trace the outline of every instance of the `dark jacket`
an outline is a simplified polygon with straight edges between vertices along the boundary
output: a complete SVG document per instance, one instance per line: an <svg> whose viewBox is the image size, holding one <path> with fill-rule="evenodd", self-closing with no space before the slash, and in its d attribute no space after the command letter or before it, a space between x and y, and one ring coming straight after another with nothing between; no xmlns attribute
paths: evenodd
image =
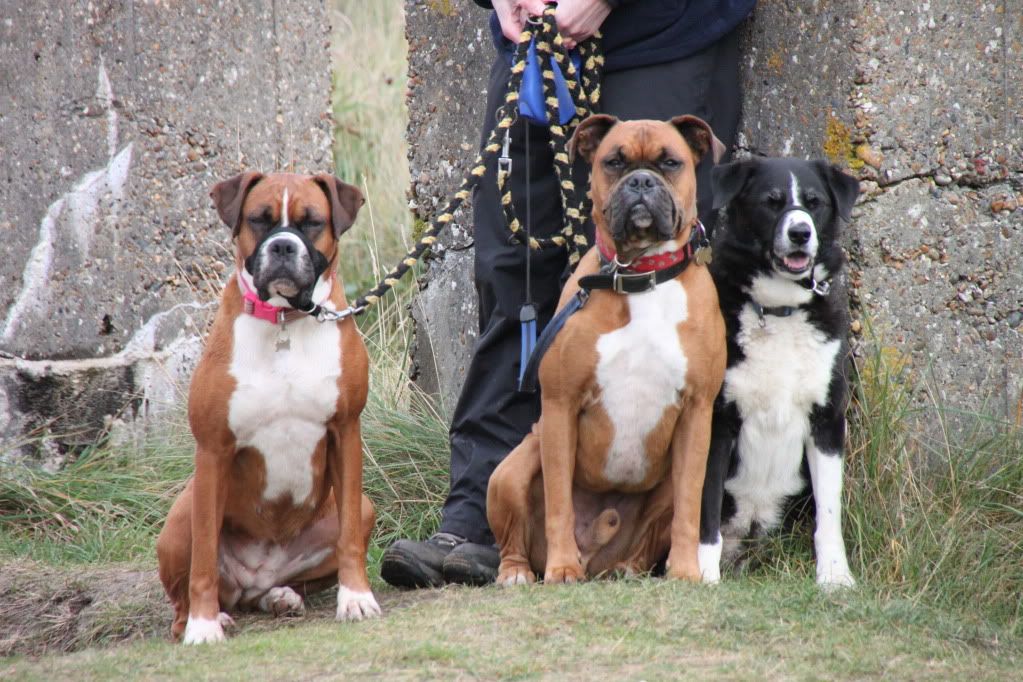
<svg viewBox="0 0 1023 682"><path fill-rule="evenodd" d="M609 0L612 10L601 28L606 61L605 70L609 72L673 61L689 56L709 46L736 27L753 9L756 0ZM496 49L509 54L513 52L513 44L503 37L496 15L492 13L490 23ZM478 6L492 8L491 0L473 0Z"/></svg>

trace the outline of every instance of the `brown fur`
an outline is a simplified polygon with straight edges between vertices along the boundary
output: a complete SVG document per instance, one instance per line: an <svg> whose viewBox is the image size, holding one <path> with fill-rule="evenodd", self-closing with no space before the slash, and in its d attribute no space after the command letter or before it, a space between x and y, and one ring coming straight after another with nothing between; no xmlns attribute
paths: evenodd
<svg viewBox="0 0 1023 682"><path fill-rule="evenodd" d="M370 591L364 558L375 516L371 502L362 493L360 416L368 393L368 354L351 317L338 323L344 369L339 380L339 398L325 435L312 456L313 486L312 505L293 504L289 496L269 503L262 499L266 473L263 458L251 448L238 448L228 423L228 406L236 384L229 371L232 356L234 319L243 313L243 300L235 276L228 281L203 355L193 375L189 397L189 422L196 441L195 474L172 507L157 544L160 576L175 611L172 634L179 639L189 616L214 620L234 588L218 569L219 543L272 541L296 549L328 543L337 547L320 564L297 577L289 586L302 594L339 582L353 591ZM338 252L335 230L342 224L346 230L363 199L356 189L329 176L267 175L246 173L219 184L211 192L223 221L234 230L237 260L253 252L257 243L247 219L268 209L277 221L284 187L288 187L290 218L296 222L308 212L318 213L328 224L313 242L336 269ZM342 285L336 277L329 298L339 310L347 306ZM327 181L335 188L331 197L325 189ZM340 222L332 219L343 211ZM345 196L348 207L339 205Z"/></svg>
<svg viewBox="0 0 1023 682"><path fill-rule="evenodd" d="M676 330L688 361L684 388L678 401L667 408L645 439L646 477L635 485L623 486L605 479L604 470L614 429L602 402L596 375L598 338L629 323L627 296L603 290L593 291L587 305L568 320L539 365L543 415L531 434L496 468L488 487L488 518L502 551L498 581L533 581L541 570L548 583L573 582L609 571L646 572L667 553L669 576L694 580L700 579L697 555L700 500L709 445L712 406L723 379L726 359L725 332L714 286L707 268L692 263L677 277L689 300L689 315ZM695 165L703 154L719 150L708 126L694 116L678 117L669 122L637 121L623 123L603 114L584 120L573 139L572 151L592 162L591 188L595 226L609 244L613 241L602 211L618 180L609 176L600 162L612 153L654 164L667 149L684 161L678 172L664 173L681 211L683 227L676 236L677 243L684 244L696 219ZM561 294L559 309L577 292L579 278L600 269L596 249L590 249ZM619 254L631 259L627 245L617 244Z"/></svg>

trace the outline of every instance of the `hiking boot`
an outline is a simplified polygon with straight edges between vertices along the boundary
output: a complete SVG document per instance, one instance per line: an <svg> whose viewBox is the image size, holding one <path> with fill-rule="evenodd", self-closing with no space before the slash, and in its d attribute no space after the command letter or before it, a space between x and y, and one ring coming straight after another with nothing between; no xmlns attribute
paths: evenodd
<svg viewBox="0 0 1023 682"><path fill-rule="evenodd" d="M395 541L383 554L381 566L381 577L392 586L411 589L442 586L445 582L442 568L444 560L456 547L465 543L465 538L449 533L438 532L425 541L417 541L402 539Z"/></svg>
<svg viewBox="0 0 1023 682"><path fill-rule="evenodd" d="M486 545L469 542L463 542L455 547L443 560L442 571L444 579L448 582L476 586L488 585L496 580L501 557L494 545Z"/></svg>

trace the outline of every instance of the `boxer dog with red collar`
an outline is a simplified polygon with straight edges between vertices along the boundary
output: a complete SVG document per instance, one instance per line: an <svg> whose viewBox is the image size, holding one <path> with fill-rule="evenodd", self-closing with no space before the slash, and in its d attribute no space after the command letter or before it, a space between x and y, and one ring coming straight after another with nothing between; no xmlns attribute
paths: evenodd
<svg viewBox="0 0 1023 682"><path fill-rule="evenodd" d="M563 292L558 309L573 310L540 361L541 417L531 434L498 466L489 482L487 513L502 553L497 582L508 585L532 582L542 573L545 583L570 583L611 571L646 572L667 555L668 576L699 581L698 549L701 493L709 446L713 403L722 383L726 361L725 328L707 263L706 239L697 217L695 165L712 151L716 160L724 149L704 120L684 115L668 121L620 121L609 115L595 115L580 123L569 149L591 163L591 193L598 248L589 250Z"/></svg>
<svg viewBox="0 0 1023 682"><path fill-rule="evenodd" d="M330 175L261 174L249 171L214 186L211 195L222 220L232 229L237 269L226 285L203 355L192 377L188 408L190 425L196 441L195 473L173 505L157 543L160 576L175 611L171 634L189 644L222 641L232 608L257 608L277 615L304 612L303 595L338 583L337 619L356 620L380 614L367 578L365 558L375 510L362 491L360 416L368 394L368 355L352 319L331 320L330 312L346 308L343 289L336 275L339 252L338 238L351 226L363 201L360 191Z"/></svg>

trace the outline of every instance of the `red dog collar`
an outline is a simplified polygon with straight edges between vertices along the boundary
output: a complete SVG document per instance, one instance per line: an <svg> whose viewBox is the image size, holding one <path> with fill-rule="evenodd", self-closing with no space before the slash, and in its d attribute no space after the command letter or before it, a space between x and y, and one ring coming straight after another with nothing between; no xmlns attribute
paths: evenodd
<svg viewBox="0 0 1023 682"><path fill-rule="evenodd" d="M682 248L674 251L658 254L638 257L621 269L629 272L640 273L652 272L666 269L692 257L696 249L704 239L705 230L698 220L692 227L690 238ZM598 230L596 237L596 245L604 261L608 263L616 263L617 253L613 246L604 242L601 234Z"/></svg>
<svg viewBox="0 0 1023 682"><path fill-rule="evenodd" d="M242 270L238 270L236 274L244 301L244 312L258 319L275 324L282 324L306 316L306 312L292 308L275 306L259 299L258 295L250 288L242 274ZM328 290L327 297L313 308L315 310L330 297L330 290ZM331 281L334 276L334 270L331 269Z"/></svg>

